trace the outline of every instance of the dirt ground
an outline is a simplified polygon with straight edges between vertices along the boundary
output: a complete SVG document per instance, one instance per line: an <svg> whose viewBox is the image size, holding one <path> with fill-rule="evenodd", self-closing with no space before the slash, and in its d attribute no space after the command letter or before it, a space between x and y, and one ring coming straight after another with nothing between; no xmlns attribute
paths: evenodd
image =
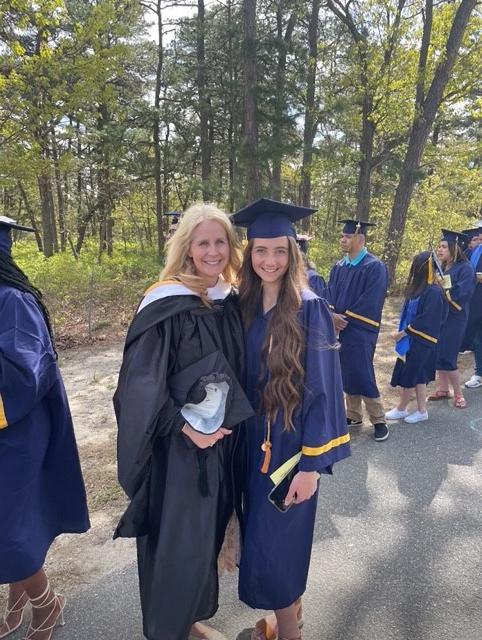
<svg viewBox="0 0 482 640"><path fill-rule="evenodd" d="M71 407L88 496L92 527L86 535L65 535L56 540L49 553L46 568L57 590L68 594L85 585L91 584L107 573L131 562L135 557L135 545L133 540L119 539L112 542L112 533L126 505L126 499L116 481L116 427L112 404L122 353L122 340L97 342L90 346L62 351L59 360ZM377 379L386 408L391 408L398 395L388 384L394 362L392 333L396 330L400 300L389 300L386 305L376 356ZM463 381L472 374L473 363L472 354L463 354L459 361ZM3 588L0 599L5 593Z"/></svg>

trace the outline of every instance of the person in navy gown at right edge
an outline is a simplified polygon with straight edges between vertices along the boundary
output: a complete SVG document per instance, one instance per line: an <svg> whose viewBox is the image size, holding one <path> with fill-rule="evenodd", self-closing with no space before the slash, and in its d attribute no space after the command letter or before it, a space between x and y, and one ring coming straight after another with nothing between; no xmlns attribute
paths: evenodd
<svg viewBox="0 0 482 640"><path fill-rule="evenodd" d="M465 383L466 388L474 389L482 387L482 227L478 227L464 232L472 238L470 252L467 257L476 273L476 287L470 303L469 314L465 335L461 347L461 351L470 350L474 352L475 366L474 374Z"/></svg>
<svg viewBox="0 0 482 640"><path fill-rule="evenodd" d="M373 360L380 327L382 312L388 284L388 273L385 265L366 249L366 233L371 223L347 219L339 222L344 224L340 241L341 248L346 255L332 267L326 291L326 299L333 312L334 321L341 345L340 356L348 426L361 426L363 418L362 411L362 399L374 429L374 439L379 442L386 440L389 434L384 415L385 414L376 381Z"/></svg>
<svg viewBox="0 0 482 640"><path fill-rule="evenodd" d="M248 241L240 274L240 307L246 331L247 394L257 414L247 422L247 474L239 584L239 598L251 607L274 611L274 615L261 619L250 632L250 640L300 640L301 597L305 590L310 560L320 474L331 474L334 463L350 455L336 338L332 318L326 303L307 288L301 255L296 243L295 221L311 214L314 210L261 198L232 216L234 224L248 227ZM269 498L274 487L283 488L280 502L273 504Z"/></svg>
<svg viewBox="0 0 482 640"><path fill-rule="evenodd" d="M412 263L405 292L405 300L400 318L399 331L393 336L396 341L395 349L397 356L390 384L394 387L400 387L400 397L398 405L385 414L386 419L395 420L401 419L412 424L428 420L428 414L426 404L426 385L435 379L435 357L437 345L448 310L448 304L440 284L435 281L435 267L432 252L426 251L415 256ZM409 414L407 407L415 390L417 402L417 410Z"/></svg>
<svg viewBox="0 0 482 640"><path fill-rule="evenodd" d="M316 270L314 263L309 259L308 254L309 242L312 238L307 235L297 235L297 242L301 252L309 287L313 291L321 298L325 298L326 281Z"/></svg>
<svg viewBox="0 0 482 640"><path fill-rule="evenodd" d="M462 233L442 229L442 238L438 246L437 255L443 266L445 275L448 276L449 282L444 288L449 305L449 311L437 347L436 366L438 377L438 387L428 398L429 402L450 397L449 384L452 386L454 395L453 406L457 408L466 408L466 403L460 384L460 376L457 365L457 360L467 324L470 303L476 284L475 271L463 252L470 239Z"/></svg>

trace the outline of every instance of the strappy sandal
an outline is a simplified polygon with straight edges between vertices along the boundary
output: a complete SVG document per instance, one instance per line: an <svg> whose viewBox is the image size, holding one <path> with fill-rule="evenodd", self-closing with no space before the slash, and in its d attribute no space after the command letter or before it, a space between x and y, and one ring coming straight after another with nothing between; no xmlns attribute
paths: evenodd
<svg viewBox="0 0 482 640"><path fill-rule="evenodd" d="M60 594L56 594L51 588L48 582L45 590L41 595L35 598L30 598L32 609L44 609L52 606L52 610L39 627L34 628L31 622L28 628L26 636L21 640L33 640L33 634L40 632L51 632L46 636L45 640L50 640L55 626L65 626L63 612L66 602L65 597ZM57 603L60 609L55 617Z"/></svg>
<svg viewBox="0 0 482 640"><path fill-rule="evenodd" d="M5 612L3 618L0 622L0 627L7 627L7 631L1 634L0 635L0 639L4 638L15 632L21 625L23 621L23 618L26 606L27 606L29 601L27 597L24 604L20 607L20 603L26 594L26 592L23 592L16 602L15 602L11 608L6 607ZM18 624L11 628L7 620L11 614L15 614L16 613L21 613L20 618Z"/></svg>
<svg viewBox="0 0 482 640"><path fill-rule="evenodd" d="M451 396L449 391L445 390L437 389L434 393L429 395L427 398L428 401L436 401L445 399L449 399L453 396Z"/></svg>
<svg viewBox="0 0 482 640"><path fill-rule="evenodd" d="M467 404L467 403L463 395L457 395L454 397L453 406L456 408L466 408Z"/></svg>

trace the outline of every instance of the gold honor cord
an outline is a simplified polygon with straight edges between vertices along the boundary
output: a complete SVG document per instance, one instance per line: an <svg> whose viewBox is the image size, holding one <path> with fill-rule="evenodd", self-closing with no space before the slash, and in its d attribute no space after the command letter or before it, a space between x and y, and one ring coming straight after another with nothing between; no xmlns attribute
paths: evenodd
<svg viewBox="0 0 482 640"><path fill-rule="evenodd" d="M268 471L271 459L271 450L272 446L271 439L271 420L267 416L266 420L265 433L263 442L260 449L264 452L264 456L262 464L260 469L261 473L266 474ZM268 355L268 359L271 352L272 346L272 337L271 335L269 340Z"/></svg>

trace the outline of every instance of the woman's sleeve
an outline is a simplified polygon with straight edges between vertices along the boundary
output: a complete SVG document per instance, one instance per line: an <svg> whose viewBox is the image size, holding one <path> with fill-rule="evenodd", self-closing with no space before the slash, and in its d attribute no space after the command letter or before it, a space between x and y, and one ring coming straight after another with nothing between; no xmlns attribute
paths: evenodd
<svg viewBox="0 0 482 640"><path fill-rule="evenodd" d="M6 293L0 303L1 326L0 331L0 429L13 425L29 414L55 384L58 380L58 370L49 334L42 313L31 295L15 290Z"/></svg>
<svg viewBox="0 0 482 640"><path fill-rule="evenodd" d="M303 440L302 445L302 455L299 466L300 471L331 472L331 466L336 462L350 455L349 439L345 411L338 350L332 318L326 304L321 299L313 299L305 302L306 310L304 322L306 333L305 388L302 410Z"/></svg>
<svg viewBox="0 0 482 640"><path fill-rule="evenodd" d="M119 480L129 496L131 481L145 464L150 455L154 438L165 436L173 432L179 433L185 423L180 413L181 407L175 403L169 392L167 378L172 366L171 349L172 323L169 319L145 331L126 349L120 371L118 384L114 397L114 405L118 426L118 458Z"/></svg>
<svg viewBox="0 0 482 640"><path fill-rule="evenodd" d="M448 302L452 308L457 311L462 311L469 303L475 290L476 282L475 272L472 266L469 262L464 262L459 269L456 282L454 282L447 295Z"/></svg>

